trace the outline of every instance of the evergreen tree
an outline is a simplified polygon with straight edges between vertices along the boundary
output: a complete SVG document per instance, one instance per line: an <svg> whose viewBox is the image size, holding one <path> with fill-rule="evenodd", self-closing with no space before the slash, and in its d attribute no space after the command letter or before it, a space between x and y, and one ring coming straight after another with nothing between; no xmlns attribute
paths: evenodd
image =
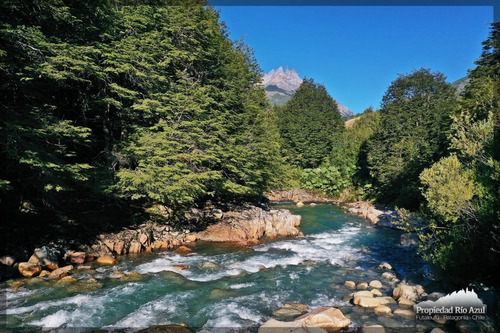
<svg viewBox="0 0 500 333"><path fill-rule="evenodd" d="M241 42L232 42L216 11L203 0L118 1L23 0L17 1L7 0L0 3L0 73L2 77L0 88L0 137L2 141L0 152L0 201L2 212L10 213L9 226L35 227L45 233L90 224L89 214L105 220L105 207L124 207L122 198L134 200L140 204L153 201L165 204L172 208L186 209L209 199L230 200L257 195L277 181L275 172L283 167L279 154L278 131L266 110L268 106L263 88L259 85L261 73L251 51Z"/></svg>
<svg viewBox="0 0 500 333"><path fill-rule="evenodd" d="M316 167L324 161L330 153L332 148L335 134L344 131L344 124L335 102L327 92L324 86L316 83L311 79L305 79L291 98L286 105L279 109L278 118L278 126L282 140L282 146L290 162L304 168L309 168Z"/></svg>
<svg viewBox="0 0 500 333"><path fill-rule="evenodd" d="M398 206L407 207L417 207L421 201L419 189L421 185L418 178L423 169L429 166L445 154L448 143L447 137L451 121L449 116L456 104L454 89L451 85L445 82L444 76L440 73L433 73L427 69L421 69L407 75L401 75L391 85L383 98L381 111L380 126L367 143L367 163L372 181L379 191L379 199L388 202L395 202Z"/></svg>

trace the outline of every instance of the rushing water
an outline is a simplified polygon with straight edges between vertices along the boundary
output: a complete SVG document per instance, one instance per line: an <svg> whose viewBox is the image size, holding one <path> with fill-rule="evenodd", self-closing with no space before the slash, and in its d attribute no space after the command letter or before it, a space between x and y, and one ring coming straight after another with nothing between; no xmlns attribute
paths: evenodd
<svg viewBox="0 0 500 333"><path fill-rule="evenodd" d="M364 219L346 214L336 206L327 204L301 207L283 204L279 205L303 216L301 227L305 237L288 238L265 242L250 249L239 248L230 245L196 244L196 254L182 256L168 252L126 258L122 257L119 265L114 267L99 267L93 271L75 270L73 275L81 279L94 277L102 287L86 289L79 283L63 284L33 278L15 292L5 284L2 288L7 300L7 327L84 328L117 329L183 322L196 331L210 331L214 328L245 328L255 331L264 322L271 318L271 313L286 302L301 302L313 307L322 306L338 306L352 322L348 329L352 331L366 324L382 324L390 327L415 326L415 321L393 316L377 317L372 310L353 306L341 300L349 291L343 285L344 281L369 282L376 278L384 283L383 294L390 294L392 287L381 278L381 271L376 269L380 262L387 261L394 266L399 276L403 277L418 265L415 255L399 246L400 232L373 227ZM141 279L130 281L113 277L113 271L118 269L126 273L137 271L143 275ZM201 268L205 262L216 263L220 268ZM186 264L190 269L176 270L175 264Z"/></svg>

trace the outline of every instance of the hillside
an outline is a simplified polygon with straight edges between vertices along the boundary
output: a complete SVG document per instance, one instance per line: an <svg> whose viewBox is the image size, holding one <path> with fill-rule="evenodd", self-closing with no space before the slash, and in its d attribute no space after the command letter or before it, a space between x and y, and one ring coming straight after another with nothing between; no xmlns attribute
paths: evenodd
<svg viewBox="0 0 500 333"><path fill-rule="evenodd" d="M469 78L467 77L463 77L453 82L452 85L456 87L457 88L457 92L458 94L462 93L465 88L465 85L469 82Z"/></svg>

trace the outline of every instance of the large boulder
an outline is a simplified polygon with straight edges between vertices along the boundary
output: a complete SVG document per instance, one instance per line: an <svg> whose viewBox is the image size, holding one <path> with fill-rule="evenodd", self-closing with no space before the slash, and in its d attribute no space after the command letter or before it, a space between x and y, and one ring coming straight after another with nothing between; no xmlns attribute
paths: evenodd
<svg viewBox="0 0 500 333"><path fill-rule="evenodd" d="M419 300L419 288L416 286L411 285L404 283L400 283L393 291L393 297L397 300L400 298L405 298L414 302Z"/></svg>
<svg viewBox="0 0 500 333"><path fill-rule="evenodd" d="M266 322L259 328L258 333L327 333L327 331L319 327L312 327L308 326L301 322L295 321L286 322L284 321L279 321L275 319L271 319Z"/></svg>
<svg viewBox="0 0 500 333"><path fill-rule="evenodd" d="M386 262L382 262L378 267L378 269L383 270L392 270L393 268L390 264Z"/></svg>
<svg viewBox="0 0 500 333"><path fill-rule="evenodd" d="M157 240L153 242L152 247L154 251L164 251L168 250L169 246L169 242L164 240Z"/></svg>
<svg viewBox="0 0 500 333"><path fill-rule="evenodd" d="M197 239L205 241L247 243L248 241L257 240L263 237L271 238L289 236L295 236L299 234L299 230L297 228L300 224L301 217L298 215L293 215L287 210L274 210L266 211L258 207L253 207L240 212L226 212L222 221L210 226L205 230L194 235Z"/></svg>
<svg viewBox="0 0 500 333"><path fill-rule="evenodd" d="M48 269L53 270L58 268L58 257L57 252L45 246L34 249L34 254L29 258L28 262L31 263L37 264Z"/></svg>
<svg viewBox="0 0 500 333"><path fill-rule="evenodd" d="M343 315L343 313L338 309L331 307L319 307L308 313L295 319L295 321L300 322L308 326L313 326L322 328L328 331L337 331L349 325L351 321Z"/></svg>
<svg viewBox="0 0 500 333"><path fill-rule="evenodd" d="M125 242L122 240L118 240L120 241L116 241L113 246L114 251L119 255L125 254L126 252Z"/></svg>
<svg viewBox="0 0 500 333"><path fill-rule="evenodd" d="M363 283L359 283L357 286L357 289L364 290L368 289L369 287L368 283L364 282L361 282Z"/></svg>
<svg viewBox="0 0 500 333"><path fill-rule="evenodd" d="M42 267L39 263L21 262L23 263L19 263L18 268L19 272L24 276L26 277L30 277L34 276L38 274L42 271Z"/></svg>
<svg viewBox="0 0 500 333"><path fill-rule="evenodd" d="M221 266L216 263L208 261L207 261L203 263L201 267L203 269L216 269L221 268L219 267Z"/></svg>
<svg viewBox="0 0 500 333"><path fill-rule="evenodd" d="M380 302L381 305L392 304L396 303L396 301L391 297L385 296L383 297L377 297L377 298Z"/></svg>

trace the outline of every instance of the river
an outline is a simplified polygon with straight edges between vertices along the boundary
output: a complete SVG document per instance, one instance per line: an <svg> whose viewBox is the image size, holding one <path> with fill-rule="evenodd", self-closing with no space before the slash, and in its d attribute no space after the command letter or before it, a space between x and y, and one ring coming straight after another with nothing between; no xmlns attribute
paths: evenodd
<svg viewBox="0 0 500 333"><path fill-rule="evenodd" d="M343 284L347 280L366 282L376 279L383 282L382 292L390 296L393 287L382 278L378 265L386 260L401 278L422 265L413 250L399 246L400 231L373 227L367 220L344 213L339 207L329 204L299 207L289 204L275 204L276 208L286 208L302 216L301 229L306 236L266 241L251 248L240 248L232 245L197 243L194 254L182 256L168 252L141 255L136 257L122 257L117 267L99 267L95 270L75 270L73 276L82 279L95 278L98 288L87 288L35 279L29 281L16 291L3 284L2 289L7 301L7 328L29 327L68 328L84 331L90 328L119 329L183 322L196 331L211 331L215 328L242 329L254 331L271 317L272 312L287 302L301 302L311 307L324 306L338 307L352 322L348 329L354 331L365 324L381 324L387 327L432 327L431 323L417 323L413 320L395 316L376 316L372 309L360 308L342 300L344 295L350 292ZM138 271L142 276L134 280L114 278L114 269L128 273ZM220 267L202 268L205 262L213 263ZM181 270L174 268L178 264L188 265L189 269Z"/></svg>

